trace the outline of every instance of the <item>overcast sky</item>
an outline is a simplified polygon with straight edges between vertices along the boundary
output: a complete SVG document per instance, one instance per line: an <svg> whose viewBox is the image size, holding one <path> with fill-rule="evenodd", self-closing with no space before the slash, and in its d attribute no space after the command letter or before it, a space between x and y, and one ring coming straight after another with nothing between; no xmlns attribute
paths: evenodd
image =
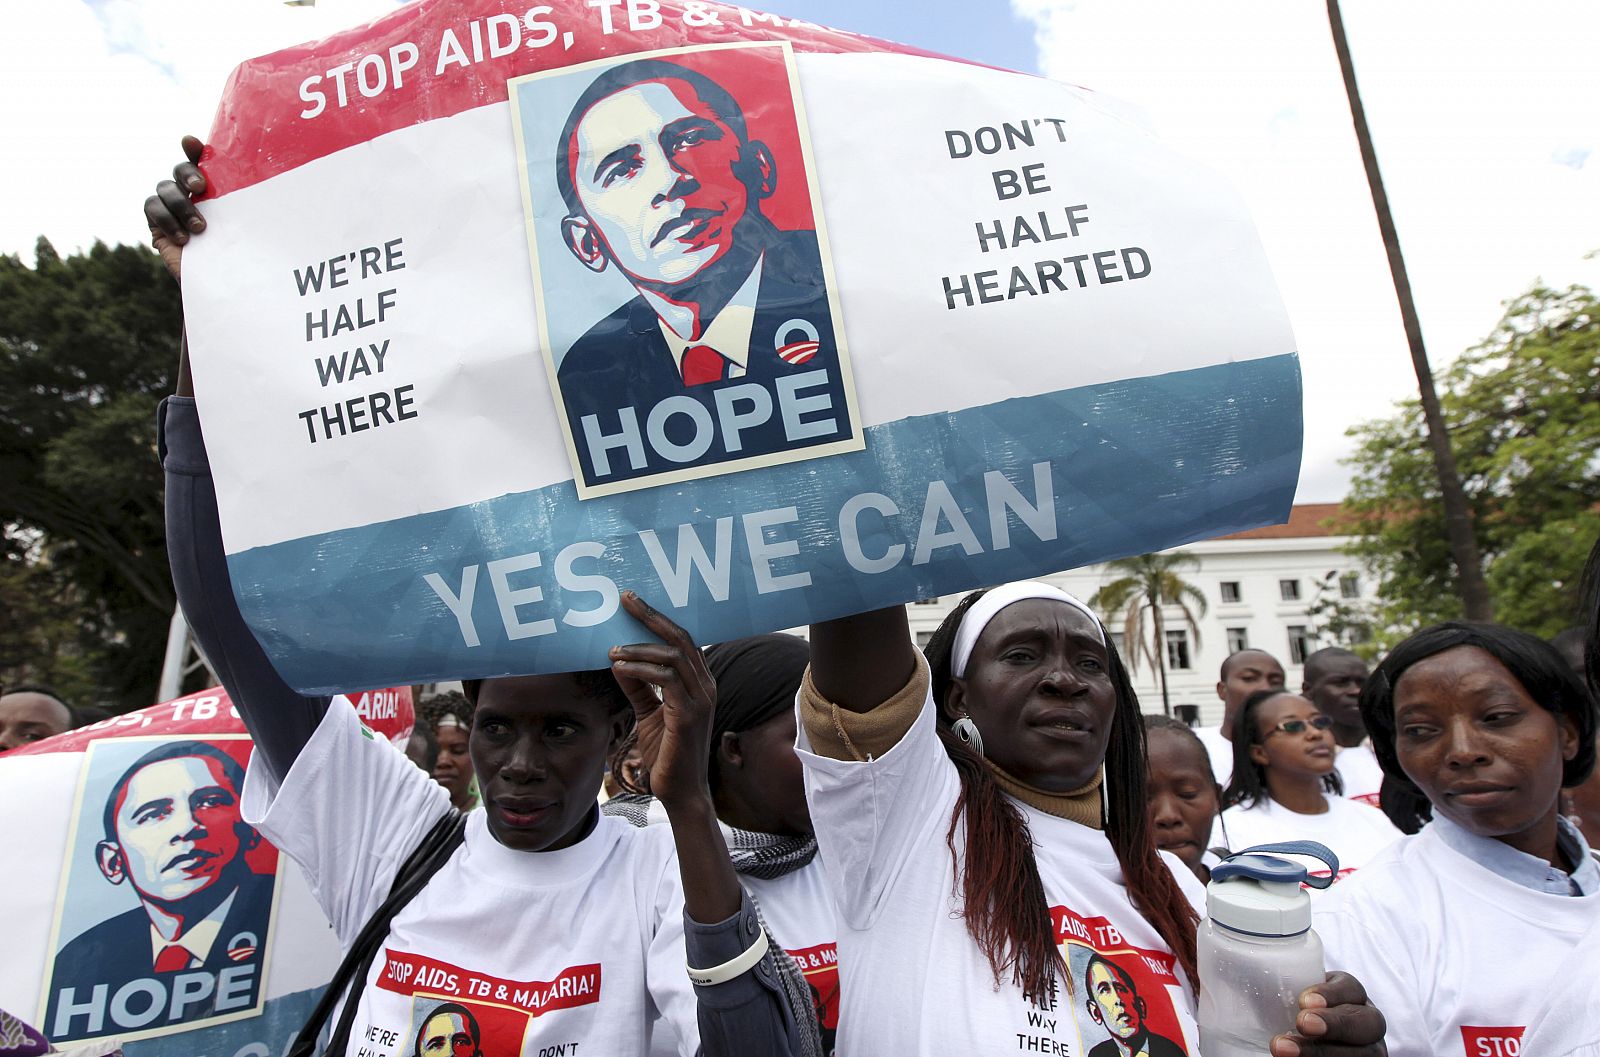
<svg viewBox="0 0 1600 1057"><path fill-rule="evenodd" d="M1343 433L1352 422L1382 415L1415 387L1321 3L1312 0L1023 0L958 3L954 0L790 0L773 4L782 13L1080 84L1135 103L1166 140L1226 172L1252 207L1295 326L1306 383L1306 450L1299 500L1337 501L1349 474L1337 462L1351 448ZM1439 365L1489 333L1508 299L1535 282L1600 284L1600 260L1583 259L1600 246L1600 6L1590 0L1346 0L1344 17L1431 354ZM31 261L34 240L43 233L64 253L103 241L143 241L138 204L175 158L178 134L207 131L225 76L242 59L325 35L393 9L393 0L322 0L313 8L288 8L278 0L235 0L198 6L190 0L52 0L10 5L0 44L0 125L7 161L0 169L0 251Z"/></svg>

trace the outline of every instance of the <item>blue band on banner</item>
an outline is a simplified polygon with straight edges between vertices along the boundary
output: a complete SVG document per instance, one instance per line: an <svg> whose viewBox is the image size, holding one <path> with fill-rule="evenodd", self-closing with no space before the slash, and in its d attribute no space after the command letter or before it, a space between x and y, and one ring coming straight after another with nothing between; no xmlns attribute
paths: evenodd
<svg viewBox="0 0 1600 1057"><path fill-rule="evenodd" d="M1294 498L1302 448L1298 356L1287 355L1096 385L871 427L863 451L579 502L571 482L431 513L309 537L231 555L228 564L242 611L287 682L310 693L449 678L604 668L608 646L647 637L615 604L615 589L633 589L707 643L1157 550L1285 519ZM516 452L485 452L484 458L516 458Z"/></svg>
<svg viewBox="0 0 1600 1057"><path fill-rule="evenodd" d="M128 1057L272 1057L284 1053L312 1011L321 994L321 987L267 1000L258 1016L192 1030L180 1030L163 1036L124 1043L121 1052Z"/></svg>

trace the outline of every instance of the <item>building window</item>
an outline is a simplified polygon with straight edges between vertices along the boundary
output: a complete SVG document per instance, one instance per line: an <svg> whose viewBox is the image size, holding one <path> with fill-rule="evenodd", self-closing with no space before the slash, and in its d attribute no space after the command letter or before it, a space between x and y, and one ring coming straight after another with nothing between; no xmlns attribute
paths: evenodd
<svg viewBox="0 0 1600 1057"><path fill-rule="evenodd" d="M936 597L915 599L914 605L925 606L937 605L940 600Z"/></svg>
<svg viewBox="0 0 1600 1057"><path fill-rule="evenodd" d="M1360 580L1358 574L1350 573L1339 576L1339 588L1341 597L1345 599L1356 599L1360 597Z"/></svg>
<svg viewBox="0 0 1600 1057"><path fill-rule="evenodd" d="M1191 667L1187 631L1183 629L1166 631L1167 667L1172 670L1186 670Z"/></svg>
<svg viewBox="0 0 1600 1057"><path fill-rule="evenodd" d="M919 631L915 633L915 642L919 650L925 649L931 640L934 632L924 631Z"/></svg>
<svg viewBox="0 0 1600 1057"><path fill-rule="evenodd" d="M1287 626L1289 658L1292 665L1302 665L1310 651L1306 626L1296 625Z"/></svg>
<svg viewBox="0 0 1600 1057"><path fill-rule="evenodd" d="M1109 633L1112 644L1119 656L1126 658L1126 651L1125 636L1123 632L1119 631L1110 631Z"/></svg>
<svg viewBox="0 0 1600 1057"><path fill-rule="evenodd" d="M1300 581L1296 579L1281 579L1279 583L1281 600L1286 601L1299 601L1301 597L1300 588Z"/></svg>
<svg viewBox="0 0 1600 1057"><path fill-rule="evenodd" d="M1241 627L1225 628L1229 655L1249 649L1247 628Z"/></svg>
<svg viewBox="0 0 1600 1057"><path fill-rule="evenodd" d="M1221 603L1236 603L1241 601L1240 583L1236 581L1224 581L1219 584Z"/></svg>

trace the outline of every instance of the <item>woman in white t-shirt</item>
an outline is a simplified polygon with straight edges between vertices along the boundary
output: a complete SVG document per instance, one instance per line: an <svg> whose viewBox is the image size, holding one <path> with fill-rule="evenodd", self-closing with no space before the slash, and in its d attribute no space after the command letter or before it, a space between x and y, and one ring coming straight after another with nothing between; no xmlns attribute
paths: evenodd
<svg viewBox="0 0 1600 1057"><path fill-rule="evenodd" d="M824 1055L833 1055L839 1008L839 979L834 908L805 795L803 772L794 748L797 730L794 702L811 655L808 642L798 636L771 633L714 645L705 650L706 663L718 686L718 703L713 724L709 776L711 793L740 881L753 898L774 942L790 954L812 996Z"/></svg>
<svg viewBox="0 0 1600 1057"><path fill-rule="evenodd" d="M1142 1052L1157 1057L1196 1053L1193 974L1199 883L1175 858L1160 856L1151 840L1144 805L1144 731L1135 694L1102 626L1085 604L1046 584L1022 583L968 595L934 635L925 661L912 646L904 610L897 607L812 626L812 664L799 698L801 755L812 816L838 910L843 989L838 1050L843 1055L1044 1052L1070 1057ZM1325 1053L1381 1053L1382 1022L1353 978L1339 976L1303 995L1296 1036L1278 1037L1274 1052L1287 1057L1314 1043Z"/></svg>
<svg viewBox="0 0 1600 1057"><path fill-rule="evenodd" d="M1344 798L1335 766L1337 748L1331 730L1334 721L1308 699L1278 688L1253 693L1240 709L1233 732L1234 761L1233 778L1224 793L1221 827L1227 846L1235 852L1263 844L1294 840L1314 840L1331 849L1339 858L1341 877L1361 867L1402 835L1378 809Z"/></svg>
<svg viewBox="0 0 1600 1057"><path fill-rule="evenodd" d="M469 1034L475 1050L503 1057L575 1052L641 1057L666 1038L680 1057L812 1052L782 979L788 968L773 953L728 859L703 779L716 689L688 633L628 591L617 602L654 640L612 647L607 669L466 680L463 689L475 707L467 744L483 803L459 818L446 791L385 741L373 737L347 701L299 693L280 677L243 619L227 570L212 476L183 344L175 395L161 406L161 450L166 476L166 532L175 588L188 623L254 739L253 754L240 800L241 814L302 868L342 944L350 950L372 922L388 922L366 974L351 981L343 1054L430 1052L456 1034ZM671 825L643 833L599 814L596 802L607 756L635 725L641 743L653 748L651 782ZM176 280L184 244L207 226L190 197L206 190L199 140L183 141L188 159L145 205L155 247ZM409 857L432 836L453 831L461 841L391 917L381 914Z"/></svg>
<svg viewBox="0 0 1600 1057"><path fill-rule="evenodd" d="M1589 1046L1600 1051L1600 1017L1595 1016L1595 973L1600 964L1600 869L1578 829L1560 815L1560 790L1582 782L1595 766L1596 705L1553 647L1528 634L1493 625L1450 623L1423 630L1396 646L1367 683L1361 707L1386 776L1422 809L1406 828L1422 826L1314 904L1314 924L1325 945L1328 966L1359 973L1389 1020L1389 1053L1395 1057L1430 1055L1565 1055Z"/></svg>
<svg viewBox="0 0 1600 1057"><path fill-rule="evenodd" d="M806 800L801 766L795 752L796 724L794 701L810 656L809 643L795 635L769 633L713 645L704 650L705 663L718 688L706 780L734 866L774 943L786 950L796 965L795 980L801 981L815 1010L823 1057L832 1057L838 1014L839 991L834 904L828 889ZM626 793L608 801L603 810L639 825L666 821L646 787L615 767Z"/></svg>
<svg viewBox="0 0 1600 1057"><path fill-rule="evenodd" d="M1216 781L1207 748L1193 729L1179 720L1163 715L1146 715L1147 772L1146 783L1149 826L1157 848L1178 857L1203 884L1210 881L1210 869L1222 860L1212 849L1222 790Z"/></svg>

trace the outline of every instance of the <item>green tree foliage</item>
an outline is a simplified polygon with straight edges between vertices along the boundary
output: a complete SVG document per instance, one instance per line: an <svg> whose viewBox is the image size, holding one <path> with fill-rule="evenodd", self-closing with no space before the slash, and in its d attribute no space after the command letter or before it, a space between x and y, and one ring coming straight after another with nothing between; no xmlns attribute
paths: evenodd
<svg viewBox="0 0 1600 1057"><path fill-rule="evenodd" d="M1335 568L1314 581L1314 589L1305 610L1314 649L1328 644L1350 649L1371 664L1381 657L1380 647L1373 634L1374 617L1372 604L1367 599L1345 597L1341 583L1344 574Z"/></svg>
<svg viewBox="0 0 1600 1057"><path fill-rule="evenodd" d="M0 528L0 608L0 678L7 682L58 680L75 702L127 709L152 702L174 599L164 545L161 474L156 455L155 412L160 398L170 391L182 318L178 290L152 251L141 247L96 245L86 253L63 258L41 237L31 269L14 255L0 256Z"/></svg>
<svg viewBox="0 0 1600 1057"><path fill-rule="evenodd" d="M1199 567L1199 560L1186 552L1178 551L1123 558L1107 563L1107 571L1116 577L1100 588L1090 604L1122 625L1129 670L1137 672L1142 658L1158 669L1165 714L1171 714L1166 677L1165 625L1164 606L1176 606L1193 636L1195 650L1199 647L1200 633L1196 617L1206 614L1207 602L1202 591L1182 578L1181 572ZM1146 631L1146 613L1151 617L1148 637Z"/></svg>
<svg viewBox="0 0 1600 1057"><path fill-rule="evenodd" d="M1461 356L1438 380L1444 415L1472 507L1497 620L1545 637L1576 621L1577 588L1585 557L1600 530L1600 299L1580 285L1559 291L1539 286L1514 301L1489 339ZM1349 549L1381 579L1376 631L1386 644L1423 625L1461 616L1439 497L1418 403L1404 402L1395 417L1359 424L1349 432L1357 441L1352 489L1346 502L1356 540Z"/></svg>

